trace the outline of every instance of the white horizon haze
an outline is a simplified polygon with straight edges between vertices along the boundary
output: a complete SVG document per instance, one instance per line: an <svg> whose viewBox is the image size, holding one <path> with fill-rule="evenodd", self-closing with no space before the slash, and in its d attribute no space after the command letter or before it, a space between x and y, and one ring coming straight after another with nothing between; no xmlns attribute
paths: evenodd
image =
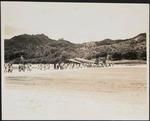
<svg viewBox="0 0 150 121"><path fill-rule="evenodd" d="M58 40L59 38L63 38L74 43L81 43L91 41L98 41L103 40L108 38L111 39L124 39L131 38L141 33L148 33L149 21L149 4L130 4L108 3L67 3L59 2L61 3L49 2L1 2L1 16L3 20L4 32L4 38L8 39L15 36L22 34L44 34L50 38Z"/></svg>

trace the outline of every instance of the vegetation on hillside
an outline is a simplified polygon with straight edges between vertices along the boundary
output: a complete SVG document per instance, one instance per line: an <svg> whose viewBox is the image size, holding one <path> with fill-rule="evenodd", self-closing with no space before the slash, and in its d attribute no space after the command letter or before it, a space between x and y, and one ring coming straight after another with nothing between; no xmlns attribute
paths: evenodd
<svg viewBox="0 0 150 121"><path fill-rule="evenodd" d="M140 34L132 38L123 40L116 40L106 39L101 41L93 42L89 42L81 44L75 44L63 39L56 40L48 38L47 36L43 34L31 35L25 34L13 37L13 38L5 40L5 62L19 63L20 61L20 56L23 55L25 59L26 62L35 63L58 63L66 60L67 59L76 57L80 57L88 59L91 59L99 57L106 56L107 54L111 55L111 59L114 60L119 60L123 59L136 60L136 59L141 60L146 60L146 36L145 32Z"/></svg>

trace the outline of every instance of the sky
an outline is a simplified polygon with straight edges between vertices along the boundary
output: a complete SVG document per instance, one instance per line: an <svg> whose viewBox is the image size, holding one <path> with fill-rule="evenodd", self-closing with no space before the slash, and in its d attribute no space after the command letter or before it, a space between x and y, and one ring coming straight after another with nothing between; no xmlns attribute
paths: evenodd
<svg viewBox="0 0 150 121"><path fill-rule="evenodd" d="M98 41L109 38L112 39L124 39L133 37L141 33L148 31L149 23L149 4L130 4L108 3L68 3L42 2L1 2L1 11L2 23L4 27L3 32L4 30L4 37L8 39L9 38L22 34L40 34L42 33L46 35L50 38L55 39L63 38L70 41L75 43L79 43L91 41Z"/></svg>

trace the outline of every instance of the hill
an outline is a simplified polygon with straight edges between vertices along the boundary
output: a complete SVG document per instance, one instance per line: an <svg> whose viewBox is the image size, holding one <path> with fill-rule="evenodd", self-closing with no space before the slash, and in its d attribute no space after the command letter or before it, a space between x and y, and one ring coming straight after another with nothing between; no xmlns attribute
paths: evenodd
<svg viewBox="0 0 150 121"><path fill-rule="evenodd" d="M121 40L115 40L107 39L100 41L96 42L92 42L84 43L81 48L79 48L82 53L82 57L90 59L94 57L103 56L107 55L105 54L109 54L111 55L113 60L128 59L141 59L146 60L146 34L144 33L142 33L132 38ZM86 54L85 52L86 50Z"/></svg>
<svg viewBox="0 0 150 121"><path fill-rule="evenodd" d="M146 60L146 33L142 33L132 38L121 40L116 40L106 39L101 41L82 43L84 44L78 44L72 43L66 40L62 39L57 40L51 39L47 36L43 34L30 35L26 34L16 36L10 39L6 39L4 42L5 46L5 61L8 62L19 63L20 61L20 57L22 54L27 62L36 63L54 63L63 61L68 58L79 57L90 59L95 58L101 56L105 56L108 54L112 56L112 60L131 59L139 59Z"/></svg>

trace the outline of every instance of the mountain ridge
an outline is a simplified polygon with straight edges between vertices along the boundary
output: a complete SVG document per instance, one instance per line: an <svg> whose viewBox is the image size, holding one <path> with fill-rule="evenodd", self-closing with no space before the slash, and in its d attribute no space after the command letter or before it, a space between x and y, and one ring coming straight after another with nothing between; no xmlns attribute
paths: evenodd
<svg viewBox="0 0 150 121"><path fill-rule="evenodd" d="M61 39L56 40L50 38L44 34L40 34L32 35L26 34L15 36L10 39L7 39L4 41L5 45L5 61L8 62L13 61L13 63L18 63L20 62L18 58L22 55L23 55L28 62L35 63L52 63L62 61L69 58L80 57L88 59L92 59L98 57L105 56L103 55L109 54L112 56L112 60L129 59L141 59L145 60L146 58L146 33L141 33L131 38L125 39L120 39L114 40L110 39L106 39L99 41L94 41L78 44L73 43L67 40Z"/></svg>

